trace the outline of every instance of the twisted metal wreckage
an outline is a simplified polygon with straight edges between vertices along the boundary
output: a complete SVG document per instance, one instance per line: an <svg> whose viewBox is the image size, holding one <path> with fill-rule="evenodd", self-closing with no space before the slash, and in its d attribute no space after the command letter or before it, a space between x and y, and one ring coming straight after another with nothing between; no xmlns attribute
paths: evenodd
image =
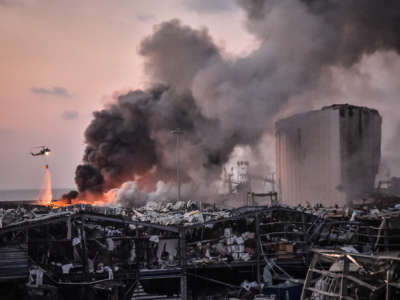
<svg viewBox="0 0 400 300"><path fill-rule="evenodd" d="M0 209L0 280L7 283L7 290L2 290L2 296L12 292L14 287L20 291L26 288L29 299L68 299L73 296L77 299L226 299L300 299L324 300L329 299L384 299L398 299L400 286L397 254L392 253L400 248L400 211L396 209L355 211L321 208L248 206L230 210L220 210L210 205L199 211L195 204L182 202L162 204L151 202L141 209L98 207L83 204L59 208L39 207L24 207Z"/></svg>

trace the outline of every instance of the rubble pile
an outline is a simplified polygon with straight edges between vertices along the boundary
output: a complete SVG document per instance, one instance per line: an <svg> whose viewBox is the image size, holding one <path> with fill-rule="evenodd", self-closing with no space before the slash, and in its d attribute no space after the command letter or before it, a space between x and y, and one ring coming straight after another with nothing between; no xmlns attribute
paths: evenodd
<svg viewBox="0 0 400 300"><path fill-rule="evenodd" d="M109 216L118 216L122 218L136 222L144 222L169 226L187 226L199 223L203 223L229 217L231 216L231 211L217 208L210 206L206 206L202 211L198 210L196 205L190 201L186 202L181 201L174 203L166 203L148 202L145 206L135 209L128 209L119 207L94 206L87 204L79 204L63 207L56 207L58 208L40 206L31 208L21 207L4 209L0 207L0 228L17 225L22 225L24 222L37 221L59 216L76 214L81 212L97 214Z"/></svg>
<svg viewBox="0 0 400 300"><path fill-rule="evenodd" d="M188 245L188 264L197 264L220 263L226 263L242 261L246 262L252 259L254 259L256 244L254 232L233 233L231 228L224 228L224 235L215 239L209 240L202 240L193 242Z"/></svg>
<svg viewBox="0 0 400 300"><path fill-rule="evenodd" d="M48 287L49 293L58 293L55 288L67 294L70 286L84 285L99 299L105 295L131 293L135 290L134 284L140 283L148 295L163 295L174 298L177 294L188 293L189 288L193 295L199 295L205 291L211 292L211 288L203 288L205 283L234 290L236 295L253 293L253 288L244 293L240 283L247 281L258 287L257 292L262 289L270 291L285 289L295 284L296 288L306 276L310 263L310 250L317 248L327 251L349 251L372 255L400 249L400 207L384 209L369 208L354 210L342 209L337 207L325 208L319 205L312 207L262 206L231 209L220 209L210 206L198 207L194 202L161 203L151 202L140 208L104 207L82 204L65 207L55 207L31 206L0 209L0 250L8 264L0 274L0 279L8 278L8 274L17 274L29 277L29 286L33 294ZM159 278L169 279L168 284Z"/></svg>
<svg viewBox="0 0 400 300"><path fill-rule="evenodd" d="M190 201L187 202L181 201L174 203L157 202L149 201L144 207L133 210L132 220L135 221L148 222L167 226L172 225L180 225L187 226L199 223L203 223L229 217L231 216L231 211L222 209L218 209L212 206L207 206L200 211L197 206L197 205Z"/></svg>

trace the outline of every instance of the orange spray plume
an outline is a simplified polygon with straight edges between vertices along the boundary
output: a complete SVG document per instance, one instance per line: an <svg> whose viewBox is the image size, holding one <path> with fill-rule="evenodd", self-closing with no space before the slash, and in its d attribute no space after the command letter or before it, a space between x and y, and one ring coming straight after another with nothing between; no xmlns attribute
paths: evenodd
<svg viewBox="0 0 400 300"><path fill-rule="evenodd" d="M37 201L40 205L50 205L52 201L52 189L51 176L49 168L47 164L46 163L45 170L45 174L42 186L38 196Z"/></svg>

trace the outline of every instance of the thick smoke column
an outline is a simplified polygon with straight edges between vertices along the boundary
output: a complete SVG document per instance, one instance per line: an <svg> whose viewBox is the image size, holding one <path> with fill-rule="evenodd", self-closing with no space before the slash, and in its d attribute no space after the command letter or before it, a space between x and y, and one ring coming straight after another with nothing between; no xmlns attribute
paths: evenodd
<svg viewBox="0 0 400 300"><path fill-rule="evenodd" d="M209 65L198 74L193 86L194 96L207 115L222 120L224 127L232 128L238 120L252 120L243 124L248 133L257 137L275 120L282 109L286 109L287 104L292 97L318 87L321 74L333 65L341 65L349 67L360 60L362 55L385 49L399 50L400 31L399 18L392 12L400 12L400 3L393 1L383 4L376 10L376 1L300 1L286 0L252 1L239 1L246 10L248 16L247 27L261 42L259 48L248 56L231 63L222 61L218 64ZM305 106L303 110L310 109Z"/></svg>
<svg viewBox="0 0 400 300"><path fill-rule="evenodd" d="M116 187L129 180L135 180L139 187L150 189L160 180L167 182L175 179L175 141L171 133L171 129L179 127L185 131L182 157L185 167L184 177L192 179L200 179L199 174L206 173L211 178L217 177L219 168L228 158L234 143L223 144L212 140L220 136L218 122L206 118L202 115L189 91L180 93L166 86L157 86L144 91L137 90L118 97L116 103L112 104L106 109L94 113L94 119L85 132L87 146L84 158L85 165L78 166L76 173L76 183L80 191L89 191L93 193L101 193L111 188Z"/></svg>
<svg viewBox="0 0 400 300"><path fill-rule="evenodd" d="M117 186L128 180L133 180L144 187L153 186L159 180L169 181L174 178L174 162L175 144L169 130L179 127L186 131L182 148L182 164L186 178L203 183L216 177L236 146L258 146L263 137L271 133L274 121L288 109L288 104L301 95L321 88L321 78L334 66L349 68L360 61L363 56L381 50L400 51L400 1L395 1L287 0L239 1L247 15L246 27L260 40L260 47L246 57L233 60L224 59L222 52L215 44L206 30L195 30L183 25L177 20L162 23L156 27L152 35L143 40L139 53L144 57L146 70L152 84L150 88L144 91L136 90L120 96L107 108L94 114L94 119L85 132L87 146L84 158L84 165L77 168L76 181L80 191L101 192ZM315 106L315 99L301 102L303 111Z"/></svg>

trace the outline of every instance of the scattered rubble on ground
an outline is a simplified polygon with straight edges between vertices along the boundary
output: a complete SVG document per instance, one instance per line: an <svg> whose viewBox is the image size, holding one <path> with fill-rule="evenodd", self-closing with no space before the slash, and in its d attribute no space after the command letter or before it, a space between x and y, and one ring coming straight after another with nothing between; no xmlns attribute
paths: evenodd
<svg viewBox="0 0 400 300"><path fill-rule="evenodd" d="M337 208L309 207L262 206L231 209L219 209L209 205L201 208L190 202L160 203L150 202L144 207L133 209L117 207L99 207L82 204L64 207L24 206L0 209L0 250L3 254L3 261L8 260L7 268L0 267L0 279L29 278L28 289L31 295L43 294L72 293L74 286L85 287L88 294L100 299L106 295L113 295L114 299L141 299L135 291L143 290L147 296L174 299L180 295L188 295L194 299L214 295L230 295L239 299L263 299L258 294L271 295L283 290L298 294L305 278L307 288L311 293L308 299L321 299L331 293L338 294L337 284L326 279L316 282L306 276L312 256L310 251L316 248L338 257L344 252L369 256L373 260L385 251L396 251L400 249L400 210L398 206L386 209L369 208L353 210ZM363 286L360 280L370 280L368 272L377 266L368 266L360 273L356 283ZM377 260L390 262L394 289L398 270L392 268L397 259ZM343 265L336 263L337 272L343 272ZM356 299L370 299L360 292ZM324 291L328 294L317 294L313 289ZM326 288L330 283L332 291Z"/></svg>

